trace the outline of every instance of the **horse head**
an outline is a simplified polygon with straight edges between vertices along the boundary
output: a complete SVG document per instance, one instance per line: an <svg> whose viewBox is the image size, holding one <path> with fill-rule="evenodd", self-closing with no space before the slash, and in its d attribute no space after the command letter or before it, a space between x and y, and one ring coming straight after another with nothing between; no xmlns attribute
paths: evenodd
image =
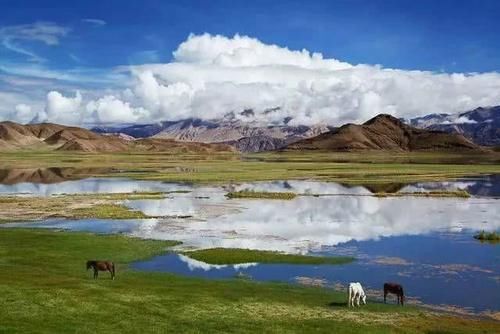
<svg viewBox="0 0 500 334"><path fill-rule="evenodd" d="M86 264L86 270L90 269L92 267L93 261L87 261Z"/></svg>

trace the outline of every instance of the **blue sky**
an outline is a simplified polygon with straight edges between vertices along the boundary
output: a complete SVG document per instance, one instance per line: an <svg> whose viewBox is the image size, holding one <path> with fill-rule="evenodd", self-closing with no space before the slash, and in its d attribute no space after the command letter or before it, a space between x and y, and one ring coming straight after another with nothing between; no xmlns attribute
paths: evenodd
<svg viewBox="0 0 500 334"><path fill-rule="evenodd" d="M102 0L98 1L4 0L0 3L0 96L9 105L0 112L4 119L12 105L33 100L36 108L41 109L48 90L55 90L67 93L82 90L89 97L96 98L107 90L111 91L131 85L119 70L122 66L156 63L169 63L175 60L172 54L191 34L200 35L204 33L232 38L236 33L254 38L266 45L277 45L284 48L322 53L323 57L336 59L353 65L366 64L403 70L431 71L435 73L479 73L498 72L500 68L500 1L423 0L415 1L406 0L268 1L167 1L153 0L131 1ZM37 23L44 25L43 29L51 29L47 36L38 30L36 37L26 37L21 30L30 29ZM461 104L453 109L487 103L493 100L472 98L474 102ZM20 85L22 79L32 79L31 93L23 97L21 92L28 84Z"/></svg>
<svg viewBox="0 0 500 334"><path fill-rule="evenodd" d="M287 46L291 49L305 49L321 52L325 55L353 63L381 64L385 67L455 72L475 72L496 71L500 69L500 1L477 1L421 1L398 0L394 1L195 1L91 1L7 1L0 1L0 22L4 26L46 21L69 27L71 31L61 42L60 47L54 48L34 43L29 47L44 54L55 67L66 68L74 66L108 67L118 65L156 61L169 61L171 53L189 34L206 32L230 36L238 33L255 37L264 42ZM1 50L1 58L21 60L15 53ZM105 26L82 22L86 18L105 20Z"/></svg>

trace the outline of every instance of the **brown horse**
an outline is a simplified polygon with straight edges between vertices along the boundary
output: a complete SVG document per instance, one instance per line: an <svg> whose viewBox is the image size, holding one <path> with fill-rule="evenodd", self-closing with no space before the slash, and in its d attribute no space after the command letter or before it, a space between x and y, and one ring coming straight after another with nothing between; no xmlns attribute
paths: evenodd
<svg viewBox="0 0 500 334"><path fill-rule="evenodd" d="M395 283L384 283L384 303L386 303L386 298L388 293L391 293L397 295L398 301L398 306L401 301L401 305L404 306L404 299L405 299L402 285Z"/></svg>
<svg viewBox="0 0 500 334"><path fill-rule="evenodd" d="M109 261L104 261L91 260L87 261L86 266L87 270L91 268L93 268L94 272L94 279L98 279L98 271L109 271L111 275L111 279L114 280L115 278L115 266L113 262Z"/></svg>

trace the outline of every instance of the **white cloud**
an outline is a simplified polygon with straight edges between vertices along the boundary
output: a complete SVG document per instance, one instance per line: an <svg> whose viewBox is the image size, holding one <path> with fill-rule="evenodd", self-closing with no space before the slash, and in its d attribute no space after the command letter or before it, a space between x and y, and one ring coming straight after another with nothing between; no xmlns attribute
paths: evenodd
<svg viewBox="0 0 500 334"><path fill-rule="evenodd" d="M50 91L47 95L46 107L44 113L38 115L38 120L42 121L43 120L69 125L82 123L84 116L81 112L82 97L79 91L75 92L75 97L66 97L56 91Z"/></svg>
<svg viewBox="0 0 500 334"><path fill-rule="evenodd" d="M27 123L31 121L35 116L35 114L30 106L26 104L19 104L15 106L15 117L19 122L23 123Z"/></svg>
<svg viewBox="0 0 500 334"><path fill-rule="evenodd" d="M52 46L59 44L59 40L69 32L69 29L51 22L37 22L30 24L17 25L11 26L7 26L0 28L0 39L3 46L11 51L28 56L29 60L39 62L45 60L33 52L25 47L19 45L19 42L27 42L25 41L34 42L32 41L39 42Z"/></svg>
<svg viewBox="0 0 500 334"><path fill-rule="evenodd" d="M433 113L452 113L465 111L481 106L500 105L500 74L495 72L488 73L454 74L388 69L375 65L353 65L303 50L297 51L275 45L268 45L254 38L236 35L232 38L216 35L189 35L173 54L172 62L161 64L148 64L117 68L108 77L121 77L114 81L113 90L103 91L100 96L92 95L84 103L79 95L73 98L66 98L60 94L55 98L61 101L71 100L70 105L77 108L59 108L49 101L46 110L48 119L55 122L61 119L76 124L83 122L154 122L192 117L209 118L221 117L231 111L238 112L251 107L256 113L256 120L264 122L280 122L286 117L293 117L291 124L306 124L327 123L335 126L347 122L362 122L380 113L388 113L398 117L408 118ZM130 87L117 93L116 82ZM272 107L281 107L271 113L262 113ZM50 92L52 100L56 97L55 92ZM129 73L129 77L124 76L124 71Z"/></svg>
<svg viewBox="0 0 500 334"><path fill-rule="evenodd" d="M86 108L89 118L88 122L95 123L130 123L137 122L143 119L147 118L147 111L143 108L132 108L129 103L122 101L111 95L107 95L97 100L88 102Z"/></svg>
<svg viewBox="0 0 500 334"><path fill-rule="evenodd" d="M461 116L454 122L457 124L473 124L478 123L474 120L472 120L465 116Z"/></svg>
<svg viewBox="0 0 500 334"><path fill-rule="evenodd" d="M166 64L151 64L132 67L132 74L137 77L135 89L139 102L152 111L151 115L160 119L174 119L190 117L219 117L231 111L240 111L246 108L253 108L258 111L277 106L282 108L277 112L256 116L263 121L276 121L288 116L293 118L292 124L310 124L325 122L336 125L346 122L361 122L380 113L389 113L399 117L412 117L433 112L458 112L481 106L500 104L500 73L472 74L447 74L422 71L409 71L383 68L379 66L359 65L354 66L334 59L325 59L321 54L305 51L294 51L274 45L267 45L254 38L236 35L232 38L204 34L191 36L174 51L174 61Z"/></svg>
<svg viewBox="0 0 500 334"><path fill-rule="evenodd" d="M89 18L85 19L83 19L80 21L91 24L95 26L103 26L107 24L107 22L101 19Z"/></svg>

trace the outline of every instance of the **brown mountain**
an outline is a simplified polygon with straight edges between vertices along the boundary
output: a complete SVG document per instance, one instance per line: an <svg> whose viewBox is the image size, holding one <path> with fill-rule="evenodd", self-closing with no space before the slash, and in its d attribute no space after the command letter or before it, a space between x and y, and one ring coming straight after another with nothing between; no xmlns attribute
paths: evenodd
<svg viewBox="0 0 500 334"><path fill-rule="evenodd" d="M16 150L20 149L39 150L53 150L70 151L93 152L106 152L143 151L198 153L204 152L208 153L225 151L232 152L236 150L229 145L217 144L181 143L166 139L149 139L133 140L116 135L104 135L98 134L84 128L65 126L57 124L46 123L30 125L23 125L12 122L0 122L0 150Z"/></svg>
<svg viewBox="0 0 500 334"><path fill-rule="evenodd" d="M319 150L342 151L375 150L399 151L403 152L412 151L461 151L482 150L481 148L461 135L448 133L441 131L437 131L414 128L405 124L397 118L389 115L382 114L373 118L361 125L351 124L347 124L339 128L312 138L299 141L289 145L286 149L295 150Z"/></svg>

